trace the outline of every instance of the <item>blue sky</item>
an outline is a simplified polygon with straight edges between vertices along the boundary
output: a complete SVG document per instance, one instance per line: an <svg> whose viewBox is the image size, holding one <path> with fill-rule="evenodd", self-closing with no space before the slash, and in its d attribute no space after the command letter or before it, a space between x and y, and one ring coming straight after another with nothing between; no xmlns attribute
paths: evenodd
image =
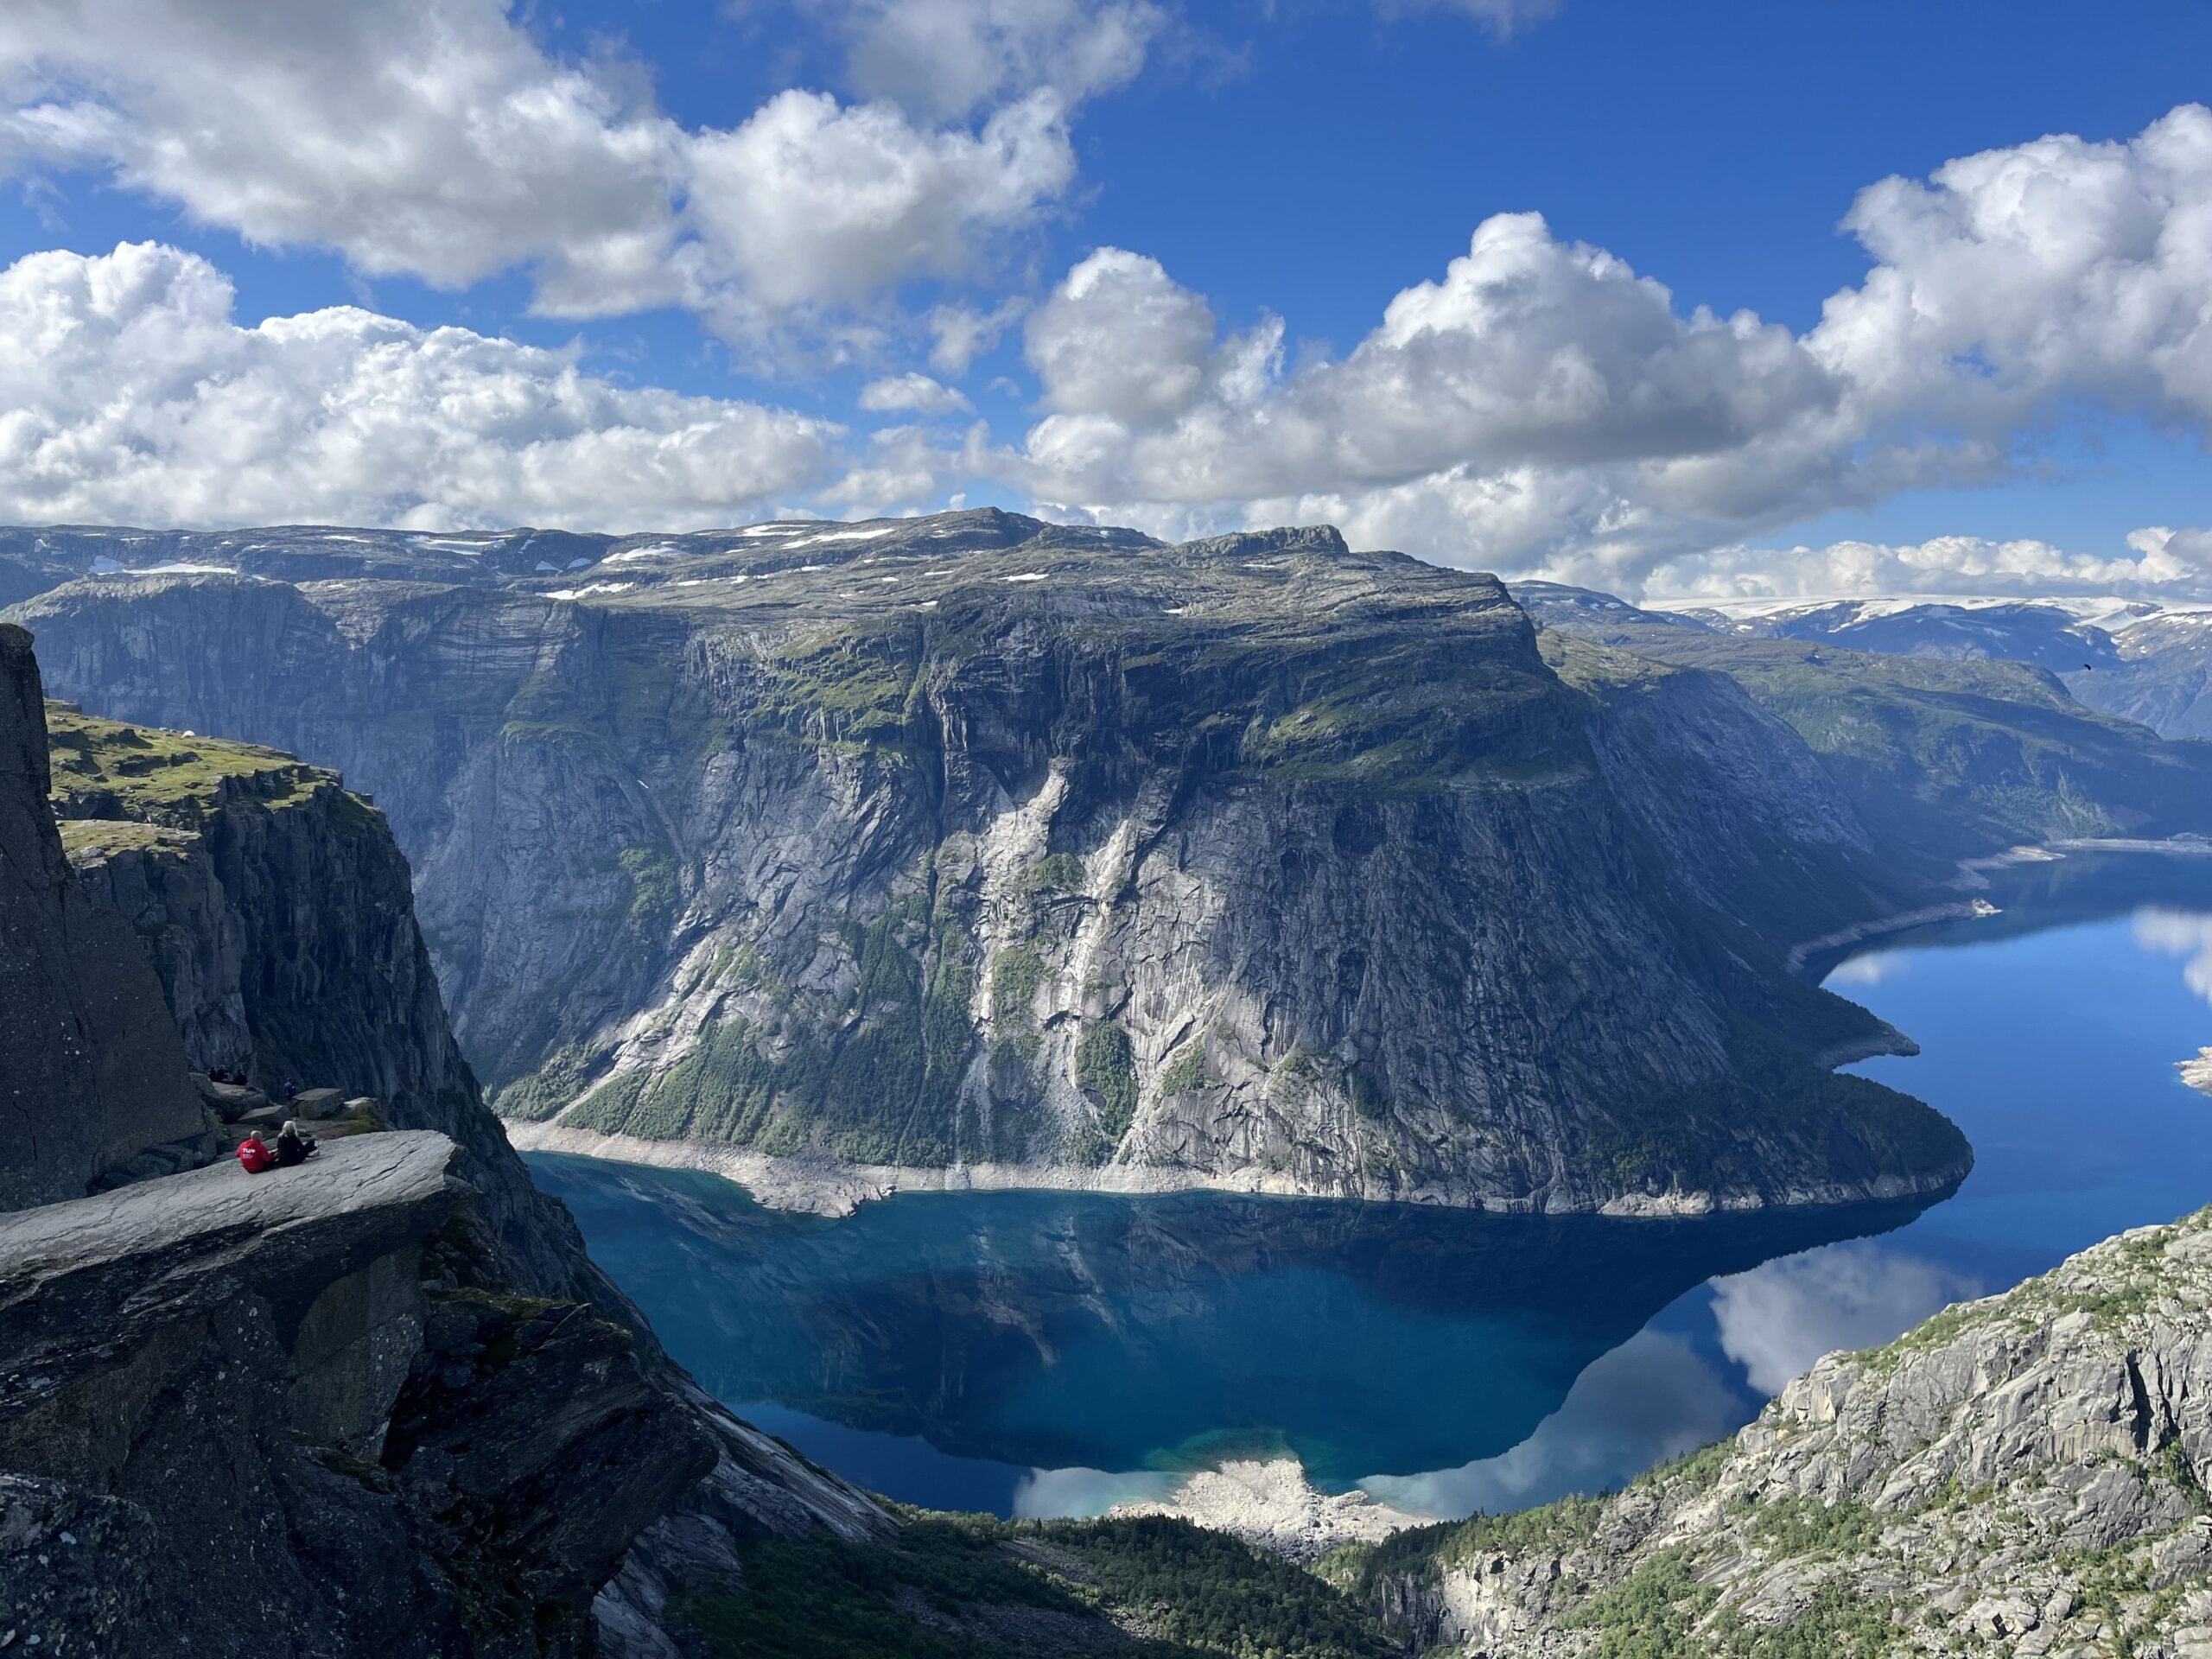
<svg viewBox="0 0 2212 1659"><path fill-rule="evenodd" d="M1178 534L1275 520L1337 519L1359 543L1653 593L2114 588L2194 596L2209 563L2203 424L2212 415L2212 10L2199 3L1770 6L1580 0L1294 0L1179 7L1166 0L678 0L507 6L498 0L35 0L0 22L0 512L11 518L226 523L284 518L442 525L531 522L646 528L998 503ZM982 321L972 350L947 346L950 315Z"/></svg>

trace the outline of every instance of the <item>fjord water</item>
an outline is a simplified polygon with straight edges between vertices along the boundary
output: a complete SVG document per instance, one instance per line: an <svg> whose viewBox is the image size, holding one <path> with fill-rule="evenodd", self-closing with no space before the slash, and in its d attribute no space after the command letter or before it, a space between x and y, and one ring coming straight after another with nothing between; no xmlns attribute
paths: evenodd
<svg viewBox="0 0 2212 1659"><path fill-rule="evenodd" d="M718 1395L838 1472L907 1502L1004 1512L1081 1513L1170 1487L1180 1471L1236 1455L1295 1456L1325 1490L1357 1484L1399 1506L1447 1516L1599 1488L1741 1425L1779 1385L1829 1349L1883 1342L1950 1300L2001 1289L2104 1236L2212 1203L2212 1103L2180 1084L2172 1065L2212 1039L2212 861L2101 853L1996 871L1989 893L2001 913L1898 935L1836 966L1827 982L1917 1039L1923 1053L1857 1067L1948 1112L1974 1142L1977 1168L1957 1194L1937 1205L1860 1206L1672 1222L1497 1217L1421 1207L1200 1194L1141 1198L1050 1192L900 1196L836 1221L769 1212L715 1177L534 1156L539 1180L569 1203L596 1257L646 1310L671 1350Z"/></svg>

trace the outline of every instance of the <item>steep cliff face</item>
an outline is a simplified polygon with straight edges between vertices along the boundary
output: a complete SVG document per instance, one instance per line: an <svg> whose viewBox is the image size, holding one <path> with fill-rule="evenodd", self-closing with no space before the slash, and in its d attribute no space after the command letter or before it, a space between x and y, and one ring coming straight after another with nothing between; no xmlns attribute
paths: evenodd
<svg viewBox="0 0 2212 1659"><path fill-rule="evenodd" d="M386 1122L444 1134L466 1149L460 1173L483 1195L480 1212L494 1234L503 1270L530 1294L601 1302L634 1326L643 1322L589 1262L567 1211L534 1189L457 1051L413 917L410 872L378 814L333 775L270 750L98 720L56 706L49 710L53 804L79 887L99 909L122 913L144 944L196 1065L238 1067L271 1089L285 1078L375 1097Z"/></svg>
<svg viewBox="0 0 2212 1659"><path fill-rule="evenodd" d="M208 1125L187 1079L186 1058L137 943L118 917L77 892L45 798L48 772L40 676L28 634L0 625L0 1101L7 1128L0 1138L0 1210L81 1196L97 1181L155 1147L200 1138Z"/></svg>
<svg viewBox="0 0 2212 1659"><path fill-rule="evenodd" d="M849 1542L888 1536L893 1523L875 1504L720 1409L661 1355L634 1308L588 1262L565 1210L534 1190L453 1045L411 916L405 867L369 804L288 755L54 712L60 766L49 769L37 674L23 635L3 632L11 695L0 706L0 844L11 880L0 893L12 982L4 1057L37 1108L0 1232L0 1646L154 1654L668 1656L666 1573L737 1571L741 1541L823 1534ZM206 1059L375 1088L396 1134L346 1122L306 1166L251 1178L230 1161L160 1179L143 1149L113 1191L79 1198L103 1141L130 1148L171 1127L145 1109L181 1098L196 1143L207 1138L167 992ZM57 836L47 789L77 814Z"/></svg>
<svg viewBox="0 0 2212 1659"><path fill-rule="evenodd" d="M1789 980L1782 947L1895 903L1853 815L1791 734L1714 676L1558 675L1495 582L1345 550L1332 531L1286 532L1168 549L993 515L616 548L583 576L434 584L375 579L295 585L246 575L86 578L29 605L57 683L105 712L277 742L341 767L378 795L421 874L423 919L462 1040L499 1084L501 1111L588 1129L905 1169L989 1167L1114 1185L1232 1184L1560 1209L1765 1202L1929 1190L1965 1167L1956 1135L1897 1097L1817 1073L1808 1051L1896 1041L1861 1013Z"/></svg>
<svg viewBox="0 0 2212 1659"><path fill-rule="evenodd" d="M1408 1639L1473 1656L1824 1653L2190 1654L2212 1643L2212 1211L2120 1236L2004 1295L1948 1310L1885 1349L1826 1357L1737 1437L1649 1475L1621 1495L1410 1533L1339 1560L1339 1575Z"/></svg>

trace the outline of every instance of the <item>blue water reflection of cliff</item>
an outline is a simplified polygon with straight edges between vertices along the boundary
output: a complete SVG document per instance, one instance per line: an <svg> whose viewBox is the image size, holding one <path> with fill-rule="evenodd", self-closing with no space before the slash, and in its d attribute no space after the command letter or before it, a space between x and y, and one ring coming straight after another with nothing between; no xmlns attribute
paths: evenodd
<svg viewBox="0 0 2212 1659"><path fill-rule="evenodd" d="M1172 1471L1242 1452L1297 1455L1319 1485L1363 1484L1394 1503L1446 1515L1600 1488L1740 1425L1778 1385L1828 1349L1882 1342L1948 1301L2012 1284L2102 1236L2212 1202L2212 1102L2181 1086L2171 1067L2212 1036L2212 864L2100 855L1998 873L1999 917L1920 931L1840 965L1829 982L1916 1037L1923 1054L1858 1067L1948 1112L1975 1143L1976 1171L1948 1202L1657 1222L1496 1217L1419 1207L1194 1194L1144 1198L1045 1193L904 1196L834 1222L767 1212L715 1178L538 1156L533 1167L575 1211L594 1252L706 1385L840 1472L911 1502L1032 1513L1081 1512L1163 1485Z"/></svg>

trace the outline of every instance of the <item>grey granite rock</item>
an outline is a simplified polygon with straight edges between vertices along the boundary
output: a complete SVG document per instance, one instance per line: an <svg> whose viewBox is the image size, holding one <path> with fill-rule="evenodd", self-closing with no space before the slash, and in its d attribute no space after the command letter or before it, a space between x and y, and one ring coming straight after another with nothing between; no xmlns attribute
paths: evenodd
<svg viewBox="0 0 2212 1659"><path fill-rule="evenodd" d="M2212 1211L2120 1236L2004 1295L1948 1309L1887 1348L1825 1357L1738 1436L1647 1477L1618 1497L1402 1535L1375 1550L1351 1573L1372 1608L1404 1635L1468 1656L1593 1655L1635 1626L1643 1655L1747 1655L1766 1636L1792 1652L2179 1654L2212 1638Z"/></svg>
<svg viewBox="0 0 2212 1659"><path fill-rule="evenodd" d="M28 634L0 625L0 1209L80 1196L104 1174L151 1147L197 1135L207 1120L188 1081L186 1058L144 952L122 918L76 890L45 797L49 773L40 677Z"/></svg>
<svg viewBox="0 0 2212 1659"><path fill-rule="evenodd" d="M1949 1128L1892 1097L1821 1090L1813 1057L1901 1043L1875 1020L1790 976L1788 944L1897 907L1865 827L1797 736L1721 676L1547 662L1527 619L1494 580L1350 549L1324 527L1176 546L985 512L791 535L598 545L613 564L589 582L477 564L470 579L371 535L330 564L307 535L207 543L194 559L240 575L72 581L15 612L42 630L57 683L104 713L276 743L338 767L376 794L419 872L422 918L459 1033L508 1116L876 1169L988 1167L994 1181L1215 1184L1534 1209L1665 1211L1936 1191L1964 1171L1967 1151ZM1777 1069L1812 1111L1759 1121Z"/></svg>
<svg viewBox="0 0 2212 1659"><path fill-rule="evenodd" d="M229 1123L264 1127L343 1114L348 1096L373 1099L378 1120L395 1128L435 1129L459 1142L505 1274L531 1294L596 1300L652 1341L633 1308L588 1261L566 1210L534 1189L455 1046L414 916L410 874L379 814L334 776L274 751L108 722L57 708L53 713L54 798L78 885L99 908L126 916L151 957L167 1001L200 1064L244 1070L270 1091L288 1079L306 1086L292 1103L198 1079L198 1090Z"/></svg>

